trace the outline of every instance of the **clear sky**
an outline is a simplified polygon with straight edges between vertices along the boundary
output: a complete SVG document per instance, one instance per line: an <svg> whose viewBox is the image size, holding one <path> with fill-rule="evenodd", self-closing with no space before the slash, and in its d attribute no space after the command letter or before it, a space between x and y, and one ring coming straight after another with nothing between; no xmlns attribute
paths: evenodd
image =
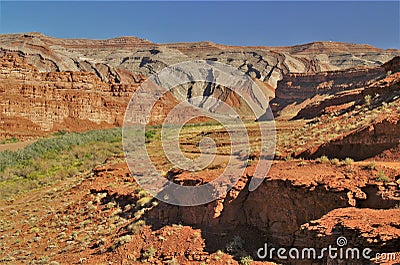
<svg viewBox="0 0 400 265"><path fill-rule="evenodd" d="M117 2L94 1L88 2L74 1L66 2L56 1L34 2L9 2L0 0L0 33L9 33L37 31L51 36L65 38L86 38L101 39L122 36L136 36L160 43L201 41L206 40L224 44L239 45L260 45L273 46L292 45L321 40L371 44L381 48L400 48L399 31L399 1L385 2L359 1L353 2L303 1L281 2L138 2L131 1Z"/></svg>

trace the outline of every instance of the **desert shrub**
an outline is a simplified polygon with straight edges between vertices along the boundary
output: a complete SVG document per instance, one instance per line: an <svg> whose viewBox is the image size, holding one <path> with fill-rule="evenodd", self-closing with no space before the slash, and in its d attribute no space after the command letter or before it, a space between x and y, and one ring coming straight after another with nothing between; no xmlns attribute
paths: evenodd
<svg viewBox="0 0 400 265"><path fill-rule="evenodd" d="M322 156L318 158L317 157L317 162L320 163L329 163L330 161L328 157L324 155L325 156Z"/></svg>
<svg viewBox="0 0 400 265"><path fill-rule="evenodd" d="M142 230L145 225L146 224L144 220L140 220L132 224L130 224L127 228L127 229L130 233L135 234Z"/></svg>
<svg viewBox="0 0 400 265"><path fill-rule="evenodd" d="M20 140L15 137L10 137L12 138L8 138L0 141L0 144L15 143L20 142L18 141Z"/></svg>
<svg viewBox="0 0 400 265"><path fill-rule="evenodd" d="M68 133L66 130L60 130L56 132L52 135L57 136L64 135Z"/></svg>
<svg viewBox="0 0 400 265"><path fill-rule="evenodd" d="M138 193L139 198L142 198L147 196L150 194L145 190L140 190Z"/></svg>
<svg viewBox="0 0 400 265"><path fill-rule="evenodd" d="M247 166L250 166L254 164L255 162L255 160L253 159L248 159L247 162Z"/></svg>
<svg viewBox="0 0 400 265"><path fill-rule="evenodd" d="M384 182L385 183L390 181L389 177L385 174L383 170L379 170L376 175L376 180L382 182Z"/></svg>
<svg viewBox="0 0 400 265"><path fill-rule="evenodd" d="M143 252L142 256L145 260L146 259L154 257L156 251L154 247L151 247L149 248Z"/></svg>
<svg viewBox="0 0 400 265"><path fill-rule="evenodd" d="M371 99L372 99L371 95L367 95L364 97L364 101L366 105L370 106L371 104Z"/></svg>
<svg viewBox="0 0 400 265"><path fill-rule="evenodd" d="M128 243L132 241L132 237L129 235L125 235L120 237L118 243L119 241L120 246L121 245Z"/></svg>
<svg viewBox="0 0 400 265"><path fill-rule="evenodd" d="M222 257L224 253L224 252L220 250L216 250L218 251L215 253L214 259L216 260L220 260Z"/></svg>
<svg viewBox="0 0 400 265"><path fill-rule="evenodd" d="M297 165L299 166L303 166L307 165L307 162L306 161L302 161Z"/></svg>
<svg viewBox="0 0 400 265"><path fill-rule="evenodd" d="M40 228L36 227L32 227L30 230L30 233L35 234L40 232Z"/></svg>
<svg viewBox="0 0 400 265"><path fill-rule="evenodd" d="M373 161L364 166L364 169L373 170L377 169L376 168L376 164L375 161Z"/></svg>
<svg viewBox="0 0 400 265"><path fill-rule="evenodd" d="M331 159L330 162L332 165L340 165L340 160L337 158L333 158L335 159Z"/></svg>
<svg viewBox="0 0 400 265"><path fill-rule="evenodd" d="M111 201L107 203L106 206L107 209L113 209L111 208L115 207L116 203L113 201Z"/></svg>
<svg viewBox="0 0 400 265"><path fill-rule="evenodd" d="M283 159L286 161L292 161L293 159L293 158L290 154L288 155Z"/></svg>
<svg viewBox="0 0 400 265"><path fill-rule="evenodd" d="M243 265L250 265L253 261L252 257L250 256L243 256L245 257L241 257L240 260L240 264Z"/></svg>
<svg viewBox="0 0 400 265"><path fill-rule="evenodd" d="M134 214L134 218L137 219L141 218L145 211L145 209L143 209L136 211Z"/></svg>
<svg viewBox="0 0 400 265"><path fill-rule="evenodd" d="M144 197L143 197L137 201L137 205L141 206L142 207L143 207L150 203L153 198L154 197L148 196Z"/></svg>
<svg viewBox="0 0 400 265"><path fill-rule="evenodd" d="M152 129L145 132L145 138L147 142L154 138L155 134L156 136L157 131L154 129Z"/></svg>
<svg viewBox="0 0 400 265"><path fill-rule="evenodd" d="M352 158L346 157L344 161L344 165L348 166L353 164L354 162L354 160Z"/></svg>

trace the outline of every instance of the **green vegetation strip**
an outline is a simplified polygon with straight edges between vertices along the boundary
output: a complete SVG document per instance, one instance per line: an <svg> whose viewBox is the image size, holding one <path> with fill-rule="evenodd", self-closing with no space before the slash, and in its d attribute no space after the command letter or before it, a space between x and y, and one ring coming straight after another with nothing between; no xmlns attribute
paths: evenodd
<svg viewBox="0 0 400 265"><path fill-rule="evenodd" d="M80 133L59 133L49 138L40 139L34 143L18 151L6 151L0 152L0 194L1 198L6 199L15 194L48 185L52 183L91 169L96 165L103 162L108 157L122 152L121 133L121 128L112 128L114 129L96 130Z"/></svg>

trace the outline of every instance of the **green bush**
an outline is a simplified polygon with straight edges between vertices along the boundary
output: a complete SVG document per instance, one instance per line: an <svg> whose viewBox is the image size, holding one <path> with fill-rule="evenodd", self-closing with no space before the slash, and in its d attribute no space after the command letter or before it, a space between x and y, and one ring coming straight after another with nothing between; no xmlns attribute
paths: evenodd
<svg viewBox="0 0 400 265"><path fill-rule="evenodd" d="M335 158L333 159L330 160L330 161L332 165L340 165L340 163L339 159Z"/></svg>
<svg viewBox="0 0 400 265"><path fill-rule="evenodd" d="M219 260L223 257L224 253L224 252L220 250L217 250L216 254L215 252L214 260Z"/></svg>
<svg viewBox="0 0 400 265"><path fill-rule="evenodd" d="M322 156L318 158L317 157L317 162L320 163L329 163L330 161L328 157L324 155L325 156Z"/></svg>
<svg viewBox="0 0 400 265"><path fill-rule="evenodd" d="M385 183L390 181L389 177L387 176L386 175L383 170L379 170L377 173L376 178L377 181L383 182Z"/></svg>
<svg viewBox="0 0 400 265"><path fill-rule="evenodd" d="M353 164L354 162L354 160L348 157L346 157L344 161L344 165L348 166Z"/></svg>
<svg viewBox="0 0 400 265"><path fill-rule="evenodd" d="M365 104L369 106L371 105L371 99L372 99L371 95L366 95L364 98Z"/></svg>
<svg viewBox="0 0 400 265"><path fill-rule="evenodd" d="M124 235L126 236L121 236L119 239L119 244L122 245L128 243L132 241L132 237L129 235Z"/></svg>
<svg viewBox="0 0 400 265"><path fill-rule="evenodd" d="M293 159L293 158L290 154L288 155L283 159L286 161L292 161Z"/></svg>
<svg viewBox="0 0 400 265"><path fill-rule="evenodd" d="M0 141L0 144L15 143L19 142L19 141L16 137L12 137L12 138L5 139Z"/></svg>
<svg viewBox="0 0 400 265"><path fill-rule="evenodd" d="M147 249L147 251L146 249L142 255L143 258L146 259L154 257L156 251L154 247L151 247Z"/></svg>
<svg viewBox="0 0 400 265"><path fill-rule="evenodd" d="M157 132L155 129L151 129L151 130L145 132L145 137L147 142L148 142L152 139L153 139Z"/></svg>
<svg viewBox="0 0 400 265"><path fill-rule="evenodd" d="M138 205L142 207L143 207L147 205L152 201L153 197L151 196L148 196L140 198L137 202L137 206Z"/></svg>

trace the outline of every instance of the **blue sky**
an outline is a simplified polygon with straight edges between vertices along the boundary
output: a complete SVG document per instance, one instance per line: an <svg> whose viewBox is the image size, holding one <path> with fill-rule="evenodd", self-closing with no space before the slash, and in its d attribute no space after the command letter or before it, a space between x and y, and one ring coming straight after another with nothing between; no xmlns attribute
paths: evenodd
<svg viewBox="0 0 400 265"><path fill-rule="evenodd" d="M138 2L131 1L117 2L96 1L84 2L79 1L9 2L0 0L0 33L10 33L38 31L50 36L66 38L88 38L101 39L122 36L136 36L160 43L201 41L206 40L224 44L239 45L260 45L273 46L292 45L321 40L371 44L381 48L400 48L399 31L399 1L387 2L358 1L354 2L303 1L281 2Z"/></svg>

